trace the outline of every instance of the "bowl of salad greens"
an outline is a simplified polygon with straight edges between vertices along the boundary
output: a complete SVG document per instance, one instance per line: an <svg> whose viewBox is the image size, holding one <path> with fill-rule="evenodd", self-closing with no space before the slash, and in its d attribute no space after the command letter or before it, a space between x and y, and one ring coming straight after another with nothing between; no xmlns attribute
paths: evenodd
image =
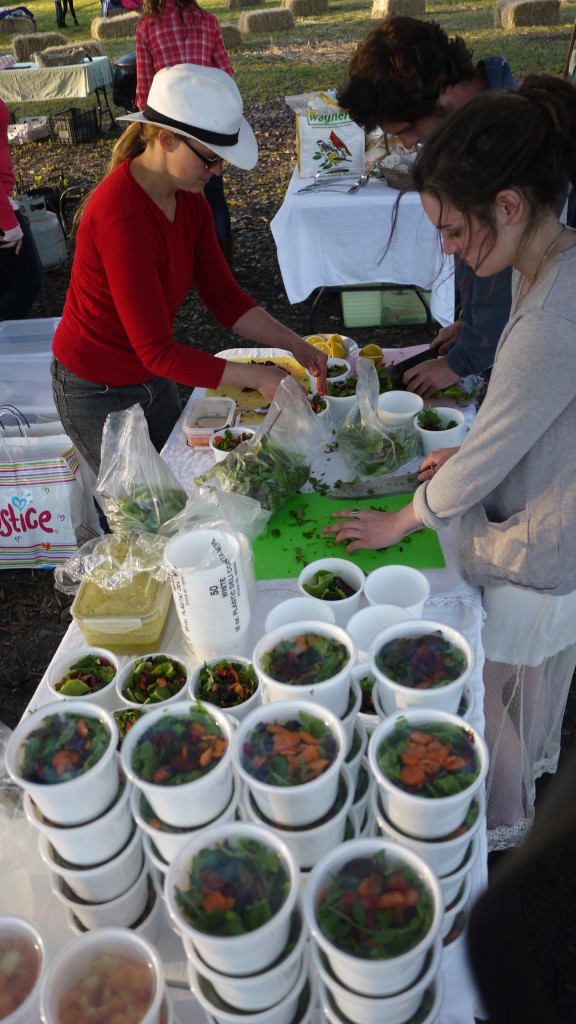
<svg viewBox="0 0 576 1024"><path fill-rule="evenodd" d="M464 415L461 410L448 407L428 407L414 417L414 427L420 439L425 457L438 448L457 447L462 443L464 432Z"/></svg>
<svg viewBox="0 0 576 1024"><path fill-rule="evenodd" d="M353 614L358 611L366 579L363 570L348 559L327 557L313 561L303 568L298 577L298 588L303 595L311 597L319 602L328 604L333 610L336 624L344 628Z"/></svg>
<svg viewBox="0 0 576 1024"><path fill-rule="evenodd" d="M259 1011L241 1012L236 1006L225 1001L220 997L202 970L198 970L189 958L187 962L187 970L190 987L205 1013L207 1021L214 1021L218 1024L240 1024L248 1019L251 1024L290 1024L297 1019L299 1005L302 998L307 1000L306 991L310 989L309 968L309 952L305 950L293 988L278 1002Z"/></svg>
<svg viewBox="0 0 576 1024"><path fill-rule="evenodd" d="M169 868L165 884L165 897L168 911L176 931L193 942L198 953L211 968L225 974L240 976L259 973L272 965L285 948L290 933L291 919L298 898L299 870L295 857L283 840L271 830L245 822L234 822L205 829L182 849Z"/></svg>
<svg viewBox="0 0 576 1024"><path fill-rule="evenodd" d="M179 655L163 652L144 653L132 659L121 669L116 678L116 707L119 702L130 709L146 709L161 704L174 703L186 697L191 675L191 669Z"/></svg>
<svg viewBox="0 0 576 1024"><path fill-rule="evenodd" d="M332 384L343 382L350 376L352 368L350 362L346 359L332 356L327 358L326 376L327 382ZM316 376L308 371L311 393L317 393L317 384L318 380Z"/></svg>
<svg viewBox="0 0 576 1024"><path fill-rule="evenodd" d="M345 734L339 718L319 704L295 700L276 702L255 709L240 723L236 735L233 757L235 770L260 811L273 824L291 827L308 825L317 821L330 811L336 799L340 774L346 752Z"/></svg>
<svg viewBox="0 0 576 1024"><path fill-rule="evenodd" d="M343 1021L353 1021L357 1024L413 1024L426 992L440 971L442 952L441 938L437 937L426 958L423 970L414 983L407 989L394 995L378 997L362 995L347 988L331 968L326 954L314 943L311 947L311 959L313 968L319 976L321 988L321 1001L325 1004L332 1004L334 1015L333 1019L339 1024Z"/></svg>
<svg viewBox="0 0 576 1024"><path fill-rule="evenodd" d="M233 726L228 716L211 704L180 702L148 710L126 734L120 751L123 769L130 780L145 796L155 814L167 825L186 828L204 825L223 811L232 796L232 758Z"/></svg>
<svg viewBox="0 0 576 1024"><path fill-rule="evenodd" d="M64 653L51 663L47 671L47 681L51 701L79 699L113 710L117 704L115 682L119 669L119 663L116 655L104 648L87 646Z"/></svg>
<svg viewBox="0 0 576 1024"><path fill-rule="evenodd" d="M369 666L377 681L376 685L383 710L387 714L412 708L435 709L457 714L465 686L474 666L474 656L471 646L460 632L439 622L425 619L398 623L378 632L370 645L368 655Z"/></svg>
<svg viewBox="0 0 576 1024"><path fill-rule="evenodd" d="M380 838L359 838L338 846L320 860L310 874L304 897L305 916L313 939L325 955L332 970L343 985L362 996L379 997L394 995L410 987L422 972L429 952L439 937L444 906L440 884L431 869L413 852Z"/></svg>
<svg viewBox="0 0 576 1024"><path fill-rule="evenodd" d="M394 826L407 834L423 839L435 839L449 835L463 824L474 799L484 783L487 774L489 757L484 739L469 723L457 716L438 710L411 709L392 715L380 722L369 741L368 755L371 771L376 781L383 810Z"/></svg>
<svg viewBox="0 0 576 1024"><path fill-rule="evenodd" d="M350 679L350 670L356 659L356 645L343 628L329 623L311 620L306 622L290 623L279 627L265 634L255 645L252 660L263 688L263 701L300 700L318 703L338 716L345 714L349 699Z"/></svg>
<svg viewBox="0 0 576 1024"><path fill-rule="evenodd" d="M261 690L259 680L251 661L242 657L231 656L208 659L194 671L190 679L189 694L192 700L200 700L214 705L238 721L243 719L250 711L261 703Z"/></svg>
<svg viewBox="0 0 576 1024"><path fill-rule="evenodd" d="M29 793L40 813L47 819L60 825L73 825L95 819L111 805L119 789L118 764L115 756L118 739L118 730L112 714L108 710L79 699L68 701L59 701L44 705L23 719L14 729L6 747L5 762L8 773L17 784Z"/></svg>
<svg viewBox="0 0 576 1024"><path fill-rule="evenodd" d="M208 444L214 455L217 462L224 460L229 453L235 450L241 443L249 441L254 437L255 430L243 427L229 427L213 435L209 440Z"/></svg>

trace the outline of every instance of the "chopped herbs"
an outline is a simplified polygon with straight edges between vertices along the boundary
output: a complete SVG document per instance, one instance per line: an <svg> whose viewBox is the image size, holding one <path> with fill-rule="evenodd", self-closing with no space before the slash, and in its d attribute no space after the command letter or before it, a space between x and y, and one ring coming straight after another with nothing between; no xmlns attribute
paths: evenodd
<svg viewBox="0 0 576 1024"><path fill-rule="evenodd" d="M412 688L427 689L442 687L461 677L467 666L467 660L464 652L442 636L440 630L436 632L414 636L399 637L384 644L376 655L376 665L393 682Z"/></svg>
<svg viewBox="0 0 576 1024"><path fill-rule="evenodd" d="M338 752L338 745L330 729L321 720L301 712L298 719L289 720L281 724L273 722L260 722L246 739L242 752L242 765L249 774L259 781L269 785L286 787L305 784L319 777L334 761Z"/></svg>
<svg viewBox="0 0 576 1024"><path fill-rule="evenodd" d="M110 733L105 723L97 718L73 714L53 714L45 717L38 728L30 733L24 743L24 754L21 769L21 775L26 781L38 784L51 784L69 781L86 772L96 764L105 753L110 743Z"/></svg>
<svg viewBox="0 0 576 1024"><path fill-rule="evenodd" d="M132 753L132 766L136 774L145 781L164 786L173 786L195 781L217 766L229 745L218 724L209 712L198 705L190 708L188 716L167 715L142 734Z"/></svg>
<svg viewBox="0 0 576 1024"><path fill-rule="evenodd" d="M280 641L261 656L262 668L271 678L279 682L294 685L309 685L327 680L339 673L349 660L348 651L342 643L323 636L311 633L304 633L295 637Z"/></svg>
<svg viewBox="0 0 576 1024"><path fill-rule="evenodd" d="M440 431L450 429L459 425L455 420L451 420L444 426L439 415L434 407L429 407L418 414L418 425L423 429L434 431Z"/></svg>
<svg viewBox="0 0 576 1024"><path fill-rule="evenodd" d="M256 692L258 681L253 666L234 661L224 659L210 665L205 663L199 674L196 697L224 709L233 707L246 701Z"/></svg>
<svg viewBox="0 0 576 1024"><path fill-rule="evenodd" d="M264 434L258 442L254 442L245 452L232 452L230 457L220 462L194 480L200 486L206 485L224 491L236 492L253 498L258 501L263 508L274 511L302 487L308 477L310 467L303 460L302 456L290 452L271 441L268 435Z"/></svg>
<svg viewBox="0 0 576 1024"><path fill-rule="evenodd" d="M304 583L303 588L313 597L323 600L335 601L344 599L353 595L357 592L357 588L350 585L338 574L325 570L319 570L314 575L310 583Z"/></svg>

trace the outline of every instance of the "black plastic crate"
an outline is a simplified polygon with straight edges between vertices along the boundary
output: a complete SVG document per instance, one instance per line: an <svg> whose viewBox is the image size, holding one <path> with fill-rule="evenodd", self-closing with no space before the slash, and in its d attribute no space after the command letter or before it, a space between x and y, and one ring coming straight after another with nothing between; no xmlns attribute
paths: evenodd
<svg viewBox="0 0 576 1024"><path fill-rule="evenodd" d="M74 144L90 141L97 137L99 133L97 114L95 107L84 110L72 107L67 110L57 113L50 118L51 135L61 143Z"/></svg>

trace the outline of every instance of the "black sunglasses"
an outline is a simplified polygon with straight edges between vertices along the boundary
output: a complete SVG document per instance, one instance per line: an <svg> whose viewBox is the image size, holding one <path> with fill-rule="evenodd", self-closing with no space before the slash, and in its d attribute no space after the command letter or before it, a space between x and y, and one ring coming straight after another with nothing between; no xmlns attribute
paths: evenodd
<svg viewBox="0 0 576 1024"><path fill-rule="evenodd" d="M215 167L219 164L223 162L224 158L220 156L218 156L211 158L206 157L203 153L199 152L187 139L182 136L178 136L184 143L201 161L204 165L206 170L209 170Z"/></svg>

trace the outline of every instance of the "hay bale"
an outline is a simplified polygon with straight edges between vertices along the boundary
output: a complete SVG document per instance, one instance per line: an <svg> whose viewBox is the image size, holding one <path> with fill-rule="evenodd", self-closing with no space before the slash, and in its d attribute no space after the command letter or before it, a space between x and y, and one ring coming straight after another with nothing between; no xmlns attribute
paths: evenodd
<svg viewBox="0 0 576 1024"><path fill-rule="evenodd" d="M226 7L231 10L235 10L242 9L247 7L254 6L258 0L226 0ZM221 26L222 29L225 26Z"/></svg>
<svg viewBox="0 0 576 1024"><path fill-rule="evenodd" d="M418 18L426 13L426 4L425 0L373 0L373 4L371 12L371 17L381 19L389 17L402 16L414 17Z"/></svg>
<svg viewBox="0 0 576 1024"><path fill-rule="evenodd" d="M240 49L243 44L242 37L239 28L234 25L220 25L224 43L228 51L232 51Z"/></svg>
<svg viewBox="0 0 576 1024"><path fill-rule="evenodd" d="M12 40L12 49L16 62L28 62L32 53L42 51L45 47L54 46L69 45L66 36L60 32L37 32L30 35L18 36Z"/></svg>
<svg viewBox="0 0 576 1024"><path fill-rule="evenodd" d="M0 35L10 36L16 33L23 35L28 35L37 31L37 27L36 20L28 17L15 15L14 17L0 19Z"/></svg>
<svg viewBox="0 0 576 1024"><path fill-rule="evenodd" d="M100 42L90 39L91 40L75 41L65 46L62 45L46 47L41 51L45 54L58 56L67 52L72 47L84 49L92 58L106 55L104 49Z"/></svg>
<svg viewBox="0 0 576 1024"><path fill-rule="evenodd" d="M132 11L112 18L102 17L98 17L92 20L91 25L91 37L98 40L104 40L129 37L134 37L136 34L136 29L141 16L141 11Z"/></svg>
<svg viewBox="0 0 576 1024"><path fill-rule="evenodd" d="M560 19L560 0L499 0L494 9L494 25L506 30L518 27L525 27L539 25L549 25L558 24Z"/></svg>
<svg viewBox="0 0 576 1024"><path fill-rule="evenodd" d="M243 12L240 16L238 24L239 29L242 34L280 31L289 29L294 27L294 17L291 11L286 8L271 8L267 9L260 9L247 12Z"/></svg>
<svg viewBox="0 0 576 1024"><path fill-rule="evenodd" d="M282 0L282 7L290 9L294 17L303 17L326 13L328 9L328 0Z"/></svg>

